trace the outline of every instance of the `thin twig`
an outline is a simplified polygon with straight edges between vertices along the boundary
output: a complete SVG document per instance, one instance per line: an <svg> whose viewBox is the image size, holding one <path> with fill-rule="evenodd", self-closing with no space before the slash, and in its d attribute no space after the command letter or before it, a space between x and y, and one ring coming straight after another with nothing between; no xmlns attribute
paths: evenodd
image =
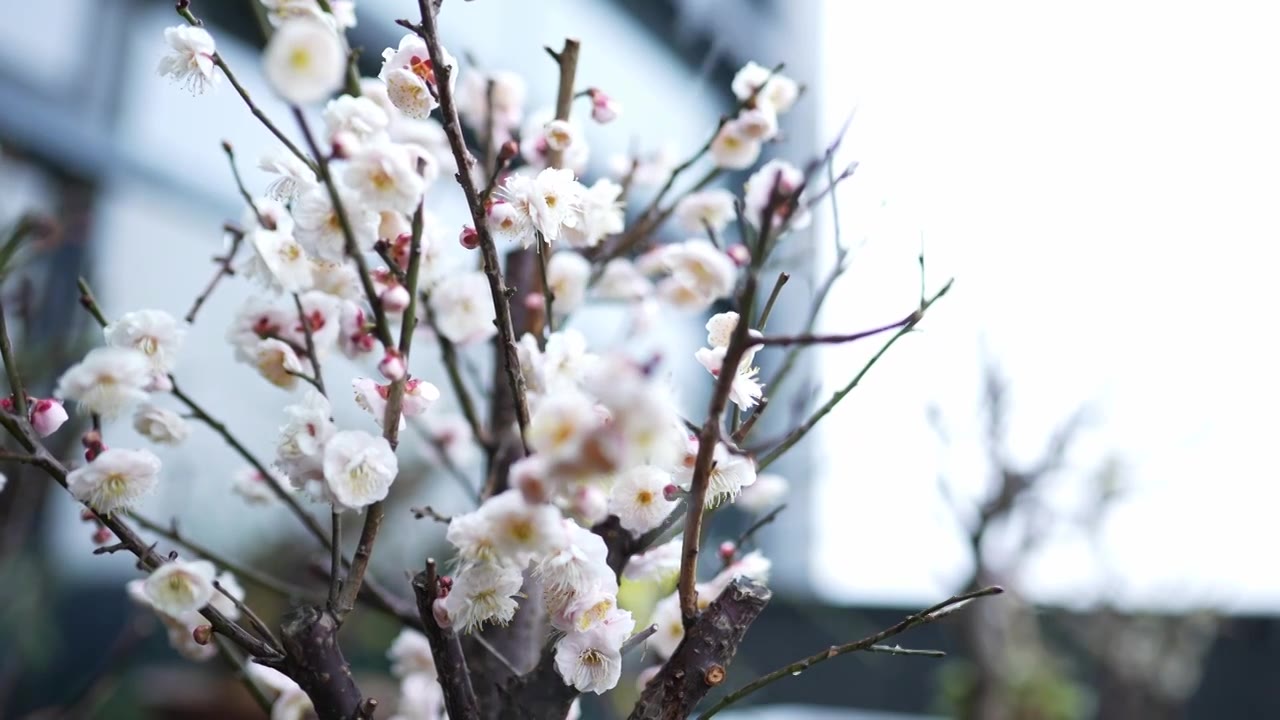
<svg viewBox="0 0 1280 720"><path fill-rule="evenodd" d="M215 53L212 58L213 62L223 73L254 116L291 152L310 168L314 171L316 167L312 159L302 152L270 119L253 101L246 89L242 86L220 54ZM175 10L191 25L199 27L203 25L202 21L193 15L185 3L179 2Z"/></svg>
<svg viewBox="0 0 1280 720"><path fill-rule="evenodd" d="M429 518L438 523L448 524L453 520L452 516L442 514L429 505L418 508L409 508L416 519Z"/></svg>
<svg viewBox="0 0 1280 720"><path fill-rule="evenodd" d="M739 549L761 529L775 520L780 513L787 508L787 503L782 503L767 513L757 519L741 533L734 543L735 552ZM732 558L725 558L723 566L727 567L733 562Z"/></svg>
<svg viewBox="0 0 1280 720"><path fill-rule="evenodd" d="M764 337L756 340L753 344L765 346L802 346L820 344L839 344L852 342L870 337L911 324L919 319L921 310L916 310L900 320L868 330L847 334L801 334L797 335Z"/></svg>
<svg viewBox="0 0 1280 720"><path fill-rule="evenodd" d="M461 374L460 363L456 345L440 332L437 317L428 295L424 295L421 302L427 324L435 336L440 349L442 363L445 367L447 376L461 411L469 426L475 439L482 447L489 449L491 442L481 420L474 401Z"/></svg>
<svg viewBox="0 0 1280 720"><path fill-rule="evenodd" d="M991 586L979 590L954 596L920 612L909 616L895 625L863 639L843 645L834 646L767 674L728 694L700 716L698 720L706 720L736 701L776 681L791 675L796 675L812 666L835 657L852 652L866 650L882 644L884 640L902 633L916 626L933 622L960 606L974 599L1000 594L1004 590L998 586ZM920 652L900 652L897 654L923 654Z"/></svg>
<svg viewBox="0 0 1280 720"><path fill-rule="evenodd" d="M0 355L3 359L15 413L18 417L23 419L27 418L28 408L25 387L23 383L16 358L10 343L6 317L6 313L2 299L0 299Z"/></svg>
<svg viewBox="0 0 1280 720"><path fill-rule="evenodd" d="M785 272L781 272L778 277L767 300L756 327L759 331L763 332L771 315L772 311L782 289L790 279L790 274Z"/></svg>
<svg viewBox="0 0 1280 720"><path fill-rule="evenodd" d="M538 249L537 254L543 302L543 317L546 336L550 336L554 331L553 308L554 294L548 279L548 256L550 252L550 247L543 239L540 232L537 236Z"/></svg>
<svg viewBox="0 0 1280 720"><path fill-rule="evenodd" d="M914 313L910 322L903 326L878 350L849 383L838 391L806 420L795 428L762 458L757 462L757 472L762 472L788 450L798 442L850 392L857 386L870 370L900 338L912 331L929 307L947 293L953 282L949 281L927 301L918 312Z"/></svg>
<svg viewBox="0 0 1280 720"><path fill-rule="evenodd" d="M735 444L741 445L749 435L763 413L770 404L770 400L767 396L762 398L753 411L739 427L732 433L732 439Z"/></svg>
<svg viewBox="0 0 1280 720"><path fill-rule="evenodd" d="M220 264L216 272L204 289L195 299L185 317L186 323L194 323L197 313L212 294L223 277L233 275L232 263L244 240L244 232L238 228L229 230L231 238L231 244L226 254L221 258L216 258Z"/></svg>

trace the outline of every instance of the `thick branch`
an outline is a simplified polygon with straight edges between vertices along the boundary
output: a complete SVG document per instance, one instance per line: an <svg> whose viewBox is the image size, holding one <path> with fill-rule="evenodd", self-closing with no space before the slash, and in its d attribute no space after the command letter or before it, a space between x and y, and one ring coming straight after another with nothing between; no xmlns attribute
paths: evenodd
<svg viewBox="0 0 1280 720"><path fill-rule="evenodd" d="M1002 593L1003 589L997 585L952 597L913 615L888 628L868 637L843 645L833 646L801 660L790 664L761 677L727 695L700 716L698 720L706 720L727 706L773 682L788 676L796 674L818 663L847 653L864 650L872 650L876 652L894 652L898 654L920 654L937 655L926 651L909 651L899 648L880 647L883 641L919 625L934 622L975 599Z"/></svg>
<svg viewBox="0 0 1280 720"><path fill-rule="evenodd" d="M295 610L285 617L282 630L287 657L283 669L310 697L320 720L349 720L356 716L363 703L363 697L352 676L337 639L339 622L334 615L315 605L306 605Z"/></svg>
<svg viewBox="0 0 1280 720"><path fill-rule="evenodd" d="M472 687L466 660L458 637L451 627L442 627L436 622L432 607L438 591L435 559L427 559L425 570L415 575L412 582L419 615L431 648L444 698L445 706L449 718L456 720L478 720L479 714L475 693Z"/></svg>
<svg viewBox="0 0 1280 720"><path fill-rule="evenodd" d="M746 577L737 577L686 632L684 639L661 670L645 687L639 700L629 716L629 720L681 720L690 716L696 706L712 688L723 682L728 668L747 630L763 610L772 595L767 588Z"/></svg>

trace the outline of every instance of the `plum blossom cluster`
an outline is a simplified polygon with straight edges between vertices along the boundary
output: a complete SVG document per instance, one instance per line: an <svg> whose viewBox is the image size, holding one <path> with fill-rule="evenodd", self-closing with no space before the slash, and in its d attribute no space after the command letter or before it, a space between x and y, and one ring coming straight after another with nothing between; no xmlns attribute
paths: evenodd
<svg viewBox="0 0 1280 720"><path fill-rule="evenodd" d="M792 78L749 61L733 78L732 90L741 103L741 108L736 116L723 123L711 144L710 151L716 166L728 169L747 169L759 159L763 143L773 140L779 132L778 117L791 109L800 94L800 87Z"/></svg>
<svg viewBox="0 0 1280 720"><path fill-rule="evenodd" d="M126 585L129 596L137 605L153 609L166 628L171 646L186 658L198 661L208 660L217 654L217 649L206 634L201 640L199 629L207 623L200 611L208 605L230 620L236 620L241 614L237 603L244 599L245 593L233 574L228 571L219 573L211 562L204 560L191 561L175 560L163 564L146 578L131 581Z"/></svg>

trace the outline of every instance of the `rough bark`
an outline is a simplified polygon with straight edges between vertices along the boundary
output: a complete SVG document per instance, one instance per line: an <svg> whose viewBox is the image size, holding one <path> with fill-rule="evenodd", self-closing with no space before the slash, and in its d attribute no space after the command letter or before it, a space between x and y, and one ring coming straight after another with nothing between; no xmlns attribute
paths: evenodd
<svg viewBox="0 0 1280 720"><path fill-rule="evenodd" d="M319 606L307 605L296 609L285 617L282 627L282 639L286 652L282 670L300 686L311 699L320 720L350 720L362 713L363 697L352 676L337 639L339 625L332 615Z"/></svg>
<svg viewBox="0 0 1280 720"><path fill-rule="evenodd" d="M575 688L566 684L555 668L553 647L547 644L536 667L527 673L512 680L502 693L503 704L500 718L525 718L539 720L563 720L567 715L574 700L580 694Z"/></svg>
<svg viewBox="0 0 1280 720"><path fill-rule="evenodd" d="M435 620L432 605L437 595L437 583L434 561L428 561L427 569L417 574L412 582L420 618L431 648L444 698L445 707L451 720L476 720L480 717L475 693L472 686L467 662L457 635L452 628L441 627Z"/></svg>
<svg viewBox="0 0 1280 720"><path fill-rule="evenodd" d="M771 597L771 591L746 577L739 577L733 581L687 630L684 639L664 666L645 688L630 716L629 720L680 720L689 716L700 701L715 687L724 682L729 665L749 627L763 610Z"/></svg>

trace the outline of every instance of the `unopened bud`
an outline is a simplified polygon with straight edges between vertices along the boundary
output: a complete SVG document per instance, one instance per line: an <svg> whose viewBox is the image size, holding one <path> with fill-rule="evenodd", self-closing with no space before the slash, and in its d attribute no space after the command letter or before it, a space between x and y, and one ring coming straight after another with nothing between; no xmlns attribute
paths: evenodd
<svg viewBox="0 0 1280 720"><path fill-rule="evenodd" d="M684 491L675 484L669 484L664 487L663 492L664 499L668 501L675 501L684 494Z"/></svg>
<svg viewBox="0 0 1280 720"><path fill-rule="evenodd" d="M379 297L381 303L384 310L389 313L402 313L409 305L411 300L411 296L409 292L404 286L397 283L387 288Z"/></svg>
<svg viewBox="0 0 1280 720"><path fill-rule="evenodd" d="M331 140L332 158L337 159L345 159L349 157L350 150L358 145L358 141L350 133L340 132L334 135Z"/></svg>
<svg viewBox="0 0 1280 720"><path fill-rule="evenodd" d="M110 530L105 527L100 527L92 534L92 540L95 545L104 545L110 542L114 536Z"/></svg>
<svg viewBox="0 0 1280 720"><path fill-rule="evenodd" d="M11 397L7 396L0 400L0 407L6 412L13 412L14 408L14 404Z"/></svg>
<svg viewBox="0 0 1280 720"><path fill-rule="evenodd" d="M513 140L506 140L502 145L499 151L498 158L499 164L505 164L511 161L519 151L519 145Z"/></svg>
<svg viewBox="0 0 1280 720"><path fill-rule="evenodd" d="M233 147L229 140L224 140L220 143L223 149L227 154L233 153Z"/></svg>
<svg viewBox="0 0 1280 720"><path fill-rule="evenodd" d="M592 103L592 117L595 122L602 124L610 123L617 118L621 110L619 103L598 88L589 88L588 92Z"/></svg>
<svg viewBox="0 0 1280 720"><path fill-rule="evenodd" d="M213 632L212 626L208 624L202 624L195 627L192 632L192 637L197 644L203 646L208 645L212 638Z"/></svg>
<svg viewBox="0 0 1280 720"><path fill-rule="evenodd" d="M86 508L81 511L80 519L85 522L96 521L97 517L95 512L90 509Z"/></svg>
<svg viewBox="0 0 1280 720"><path fill-rule="evenodd" d="M446 597L453 588L454 581L452 577L447 575L438 577L438 584L439 590L438 597Z"/></svg>
<svg viewBox="0 0 1280 720"><path fill-rule="evenodd" d="M462 246L469 250L479 247L479 238L477 230L470 226L464 226L459 236L459 241Z"/></svg>
<svg viewBox="0 0 1280 720"><path fill-rule="evenodd" d="M405 377L407 370L403 355L395 348L387 348L385 355L378 365L379 372L387 379L393 381L399 380Z"/></svg>
<svg viewBox="0 0 1280 720"><path fill-rule="evenodd" d="M749 250L744 245L739 244L730 246L725 252L740 268L748 265L751 261L751 255Z"/></svg>
<svg viewBox="0 0 1280 720"><path fill-rule="evenodd" d="M31 406L30 421L33 428L41 437L47 437L61 427L68 420L68 414L61 403L53 399L39 399Z"/></svg>
<svg viewBox="0 0 1280 720"><path fill-rule="evenodd" d="M545 307L545 297L539 293L529 293L524 296L523 301L525 308L531 311L542 311Z"/></svg>
<svg viewBox="0 0 1280 720"><path fill-rule="evenodd" d="M451 624L451 620L443 597L439 597L432 602L432 616L438 626L442 628L448 628Z"/></svg>
<svg viewBox="0 0 1280 720"><path fill-rule="evenodd" d="M728 563L733 560L737 552L737 548L734 542L730 541L723 541L718 548L718 552L723 562Z"/></svg>

